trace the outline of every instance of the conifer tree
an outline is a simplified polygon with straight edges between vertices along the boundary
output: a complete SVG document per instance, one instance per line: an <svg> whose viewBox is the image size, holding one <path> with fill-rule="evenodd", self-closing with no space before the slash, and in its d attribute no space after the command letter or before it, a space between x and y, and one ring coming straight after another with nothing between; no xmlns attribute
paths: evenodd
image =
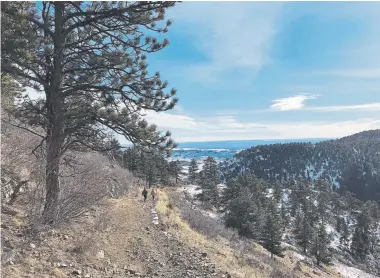
<svg viewBox="0 0 380 278"><path fill-rule="evenodd" d="M332 212L336 219L336 229L339 233L342 227L341 224L341 220L342 220L341 216L343 212L347 207L347 206L344 201L344 200L338 193L334 192L333 192L331 196Z"/></svg>
<svg viewBox="0 0 380 278"><path fill-rule="evenodd" d="M1 108L5 110L6 111L11 111L15 108L15 104L14 103L15 99L20 97L24 90L23 89L20 85L16 83L14 79L11 76L2 74L1 77Z"/></svg>
<svg viewBox="0 0 380 278"><path fill-rule="evenodd" d="M369 253L370 249L370 235L371 231L370 228L371 220L369 216L366 212L367 211L361 211L363 212L359 213L356 219L356 223L354 231L352 238L351 247L352 252L356 255L359 259L364 261Z"/></svg>
<svg viewBox="0 0 380 278"><path fill-rule="evenodd" d="M281 203L283 199L283 188L281 184L277 183L273 185L273 196L275 199L277 203Z"/></svg>
<svg viewBox="0 0 380 278"><path fill-rule="evenodd" d="M339 229L338 232L340 232L341 235L340 242L343 246L347 247L348 242L350 234L346 220L343 218L337 218L339 219L338 224Z"/></svg>
<svg viewBox="0 0 380 278"><path fill-rule="evenodd" d="M273 255L281 255L282 249L280 246L282 237L282 220L280 214L276 201L274 199L269 202L269 206L265 218L266 216L265 224L263 232L263 237L262 237L264 245L266 249L271 252L271 256L273 259Z"/></svg>
<svg viewBox="0 0 380 278"><path fill-rule="evenodd" d="M378 252L380 248L380 241L378 232L380 219L380 211L377 203L373 201L367 201L361 208L361 212L357 215L355 228L352 239L351 249L354 253L360 260L364 261L369 254L372 253Z"/></svg>
<svg viewBox="0 0 380 278"><path fill-rule="evenodd" d="M170 179L171 175L170 171L169 164L160 152L157 157L157 165L158 175L158 179L161 185L167 185L171 184Z"/></svg>
<svg viewBox="0 0 380 278"><path fill-rule="evenodd" d="M198 196L202 202L208 202L214 205L218 205L219 197L217 185L220 183L220 177L217 164L213 157L209 157L204 161L204 165L200 175L200 188L202 189L202 193Z"/></svg>
<svg viewBox="0 0 380 278"><path fill-rule="evenodd" d="M256 199L247 187L242 188L237 197L231 200L226 207L226 212L224 216L224 220L227 227L235 228L238 231L239 235L244 236L258 240L260 239L262 234L263 228L265 221L265 212L262 205L261 206L260 200Z"/></svg>
<svg viewBox="0 0 380 278"><path fill-rule="evenodd" d="M195 184L197 182L198 172L198 166L197 162L195 158L192 158L189 167L188 175L188 179L190 183L191 184Z"/></svg>
<svg viewBox="0 0 380 278"><path fill-rule="evenodd" d="M180 161L176 160L178 161L171 161L169 164L169 170L171 174L175 179L175 184L177 184L180 179L181 175L183 175L182 167Z"/></svg>
<svg viewBox="0 0 380 278"><path fill-rule="evenodd" d="M282 221L282 231L285 232L288 224L290 223L290 219L288 211L288 206L287 202L283 199L281 201L281 207L280 214Z"/></svg>
<svg viewBox="0 0 380 278"><path fill-rule="evenodd" d="M319 266L321 262L326 264L330 262L331 260L331 256L329 251L328 248L330 241L323 221L321 221L321 222L318 226L317 231L314 235L313 238L312 247L311 249L312 253L316 259L317 263Z"/></svg>
<svg viewBox="0 0 380 278"><path fill-rule="evenodd" d="M318 191L316 195L317 196L316 201L317 199L317 204L315 209L316 213L316 218L325 223L329 218L330 220L330 208L329 210L330 198L331 194L325 191Z"/></svg>
<svg viewBox="0 0 380 278"><path fill-rule="evenodd" d="M293 217L295 217L297 212L301 205L301 199L299 187L298 183L294 183L290 185L290 193L289 197L290 205L290 215Z"/></svg>
<svg viewBox="0 0 380 278"><path fill-rule="evenodd" d="M125 136L127 140L145 147L164 151L176 145L170 138L170 133L161 134L154 125L149 125L141 116L142 110L165 111L173 108L177 101L174 89L168 95L164 91L168 83L161 81L159 73L149 76L147 69L147 53L157 52L169 44L166 38L161 42L153 35L167 32L170 21L160 24L164 18L166 9L173 6L176 2L97 2L72 2L44 1L38 5L34 2L2 2L2 43L1 47L2 71L10 75L23 84L44 91L46 97L35 102L26 96L21 108L13 115L20 120L20 128L37 127L45 132L37 133L41 138L41 146L46 145L46 195L43 215L46 223L54 223L58 214L60 190L59 182L60 160L68 149L80 149L105 150L110 148L109 143L110 131Z"/></svg>
<svg viewBox="0 0 380 278"><path fill-rule="evenodd" d="M380 251L380 209L378 204L374 201L368 201L365 203L365 207L364 209L368 214L370 218L370 232L369 236L370 246L370 251L372 254L379 253Z"/></svg>
<svg viewBox="0 0 380 278"><path fill-rule="evenodd" d="M295 236L299 245L301 246L304 253L306 253L309 249L311 245L312 241L313 233L313 225L311 209L309 205L307 205L300 209L296 215L295 230Z"/></svg>
<svg viewBox="0 0 380 278"><path fill-rule="evenodd" d="M245 187L243 185L239 183L239 178L235 178L228 181L222 193L221 201L221 205L225 207L222 210L223 213L230 202L230 201L235 199L239 197L243 187Z"/></svg>
<svg viewBox="0 0 380 278"><path fill-rule="evenodd" d="M136 146L134 146L129 148L123 152L123 156L122 160L123 162L123 166L129 170L133 173L137 171L138 169L139 163L138 158L139 160L139 154L138 150Z"/></svg>

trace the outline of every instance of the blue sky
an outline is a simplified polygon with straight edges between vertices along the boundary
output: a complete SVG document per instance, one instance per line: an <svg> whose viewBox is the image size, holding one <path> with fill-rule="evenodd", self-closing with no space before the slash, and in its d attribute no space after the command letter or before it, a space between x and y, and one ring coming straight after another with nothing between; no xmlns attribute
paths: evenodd
<svg viewBox="0 0 380 278"><path fill-rule="evenodd" d="M146 117L149 122L155 124L162 130L170 130L177 142L266 139L325 138L341 137L365 130L380 128L380 27L380 2L184 2L167 11L167 18L173 19L173 24L166 35L171 43L163 50L148 56L149 72L160 71L161 77L178 90L179 104L173 111L157 113L148 111ZM119 136L120 142L125 143L125 139Z"/></svg>
<svg viewBox="0 0 380 278"><path fill-rule="evenodd" d="M173 19L173 24L167 35L171 44L165 49L148 57L150 71L160 70L162 77L178 90L179 104L175 110L163 113L147 112L147 119L164 130L168 129L172 131L174 139L179 142L251 139L322 138L340 137L364 130L380 128L380 28L380 3L325 2L182 2L167 12L168 18Z"/></svg>

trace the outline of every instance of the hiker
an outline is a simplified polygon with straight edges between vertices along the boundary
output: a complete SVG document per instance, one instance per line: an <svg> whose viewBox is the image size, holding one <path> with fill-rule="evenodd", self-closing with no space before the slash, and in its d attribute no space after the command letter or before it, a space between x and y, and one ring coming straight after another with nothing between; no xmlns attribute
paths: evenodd
<svg viewBox="0 0 380 278"><path fill-rule="evenodd" d="M148 193L145 187L144 188L142 192L142 194L144 198L144 203L146 201Z"/></svg>
<svg viewBox="0 0 380 278"><path fill-rule="evenodd" d="M151 194L153 201L155 200L156 193L154 189L152 189Z"/></svg>

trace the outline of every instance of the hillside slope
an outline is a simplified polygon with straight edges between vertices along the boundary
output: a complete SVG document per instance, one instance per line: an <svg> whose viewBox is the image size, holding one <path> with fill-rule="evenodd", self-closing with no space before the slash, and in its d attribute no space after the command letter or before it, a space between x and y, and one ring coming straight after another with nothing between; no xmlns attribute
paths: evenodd
<svg viewBox="0 0 380 278"><path fill-rule="evenodd" d="M344 186L349 190L356 194L358 198L364 200L371 199L380 200L380 130L372 130L363 132L339 139L326 141L314 144L310 143L294 143L265 145L253 147L245 150L235 155L233 159L225 162L221 164L223 178L226 180L236 177L239 173L252 172L258 177L273 181L289 182L290 181L304 178L314 180L319 178L324 179L338 186ZM351 184L353 178L360 180L354 185ZM354 177L351 174L356 171L358 175Z"/></svg>
<svg viewBox="0 0 380 278"><path fill-rule="evenodd" d="M51 231L42 231L31 234L20 206L16 205L13 209L17 214L13 216L2 210L2 272L3 277L122 277L257 277L342 277L332 269L310 268L309 262L292 251L286 251L286 258L271 259L268 252L252 242L241 242L239 246L233 244L238 241L219 236L212 238L193 230L186 221L182 220L178 213L180 208L175 205L174 199L180 195L174 190L160 190L156 207L150 200L146 203L142 202L139 190L121 199L109 199L101 205L94 207L91 212L67 226ZM156 211L158 215L158 223L152 220L157 220Z"/></svg>
<svg viewBox="0 0 380 278"><path fill-rule="evenodd" d="M46 233L42 232L37 235L28 234L27 226L23 223L24 217L20 213L15 217L2 213L2 241L3 245L2 272L3 277L76 277L81 274L85 277L209 277L227 277L226 272L215 267L215 265L203 250L192 248L181 242L166 232L162 225L154 225L152 212L153 206L151 201L145 203L141 201L139 192L133 196L115 200L109 200L100 207L96 207L84 217L64 228Z"/></svg>

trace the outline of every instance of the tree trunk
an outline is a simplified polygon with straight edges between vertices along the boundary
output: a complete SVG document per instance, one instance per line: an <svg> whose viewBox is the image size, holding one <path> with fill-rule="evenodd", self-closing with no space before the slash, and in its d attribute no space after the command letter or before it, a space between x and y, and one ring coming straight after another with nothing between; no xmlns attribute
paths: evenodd
<svg viewBox="0 0 380 278"><path fill-rule="evenodd" d="M46 193L45 204L43 213L44 219L47 224L53 224L57 218L58 210L57 212L60 189L59 186L59 170L61 143L60 145L59 135L57 131L55 132L53 131L47 142L47 149L46 182Z"/></svg>
<svg viewBox="0 0 380 278"><path fill-rule="evenodd" d="M53 39L54 45L53 65L54 65L51 77L51 82L49 87L45 88L46 98L46 103L48 112L47 147L46 176L46 196L43 214L43 219L46 224L52 224L56 222L58 214L58 205L60 189L59 184L59 169L62 145L64 141L63 130L63 110L64 100L61 94L62 65L63 43L63 26L64 6L64 2L55 2L55 30ZM48 54L47 59L51 59Z"/></svg>
<svg viewBox="0 0 380 278"><path fill-rule="evenodd" d="M63 142L63 138L62 131L63 127L62 114L62 108L63 104L60 100L53 97L50 104L48 105L49 113L49 125L47 141L47 149L46 172L46 194L44 210L43 214L45 222L49 224L54 223L57 218L58 212L58 203L60 190L59 183L59 173L60 165L61 149Z"/></svg>

